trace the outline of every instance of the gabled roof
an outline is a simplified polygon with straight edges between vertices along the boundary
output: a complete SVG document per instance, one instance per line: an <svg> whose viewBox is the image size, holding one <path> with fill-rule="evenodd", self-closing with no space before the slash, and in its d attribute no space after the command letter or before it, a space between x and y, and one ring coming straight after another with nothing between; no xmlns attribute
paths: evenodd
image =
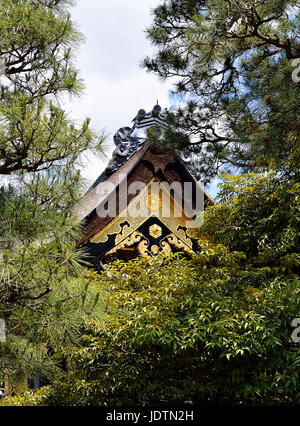
<svg viewBox="0 0 300 426"><path fill-rule="evenodd" d="M148 251L145 239L154 247L163 246L171 251L172 244L189 252L195 248L195 243L185 229L184 218L170 219L151 209L146 210L144 220L133 220L129 223L125 216L141 196L139 193L131 193L130 185L138 182L148 188L151 182L156 181L168 186L176 182L179 186L174 192L173 205L175 209L176 196L179 200L183 193L179 187L183 188L186 182L192 183L191 205L195 205L196 194L199 189L196 181L178 154L170 155L156 153L151 150L146 139L145 129L154 123L165 126L165 115L161 113L161 108L157 104L150 113L140 110L134 120L133 128L126 127L119 129L114 138L116 147L111 160L107 167L94 183L85 195L75 207L75 212L78 218L84 221L82 239L77 243L88 248L93 258L97 259L106 253L111 253L132 244L138 244L141 253L143 243ZM99 211L108 204L112 197L116 197L116 210L114 215L99 215ZM150 227L155 227L161 229L161 237L156 241L149 231ZM149 221L147 236L140 237ZM215 202L203 189L205 199ZM146 203L145 194L142 203Z"/></svg>

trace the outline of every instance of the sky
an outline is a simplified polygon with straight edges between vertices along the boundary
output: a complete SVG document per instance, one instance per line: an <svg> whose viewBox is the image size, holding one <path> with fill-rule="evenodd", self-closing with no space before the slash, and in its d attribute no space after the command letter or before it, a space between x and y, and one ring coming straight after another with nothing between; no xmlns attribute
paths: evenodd
<svg viewBox="0 0 300 426"><path fill-rule="evenodd" d="M120 127L132 126L132 121L139 109L151 110L158 100L163 109L169 107L169 93L172 83L160 81L155 75L147 73L140 65L144 57L152 52L151 44L146 38L145 29L152 23L151 9L161 2L157 0L111 0L107 2L103 0L79 0L76 7L72 9L72 19L85 37L85 43L81 46L76 63L85 84L85 90L80 99L67 100L64 106L76 120L81 121L86 117L91 117L91 127L100 133L103 129L107 136L105 144L106 160L93 157L88 158L88 166L84 170L84 175L91 180L96 179L107 163L114 148L113 136Z"/></svg>
<svg viewBox="0 0 300 426"><path fill-rule="evenodd" d="M82 174L91 182L95 180L106 166L114 149L113 136L120 127L129 126L139 109L151 110L158 100L162 108L170 108L169 94L172 88L172 83L168 81L162 81L155 75L147 72L140 66L141 62L146 55L151 55L153 48L146 37L145 31L152 21L151 10L159 4L161 0L112 0L108 2L104 0L78 0L77 5L71 9L72 19L83 34L85 38L76 58L76 65L85 84L85 90L80 99L65 99L64 108L70 112L71 117L81 122L87 117L91 118L91 127L99 132L104 131L107 135L105 145L106 158L100 158L90 155L85 158L85 166ZM213 186L210 193L215 196L215 187Z"/></svg>

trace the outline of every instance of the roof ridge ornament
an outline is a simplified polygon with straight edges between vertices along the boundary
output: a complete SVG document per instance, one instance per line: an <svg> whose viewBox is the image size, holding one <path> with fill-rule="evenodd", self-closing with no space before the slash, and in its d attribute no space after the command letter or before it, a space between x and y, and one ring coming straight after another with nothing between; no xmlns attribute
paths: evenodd
<svg viewBox="0 0 300 426"><path fill-rule="evenodd" d="M118 130L113 137L116 148L113 154L112 159L108 166L111 171L115 171L136 152L143 146L147 138L146 129L154 125L163 126L161 127L167 128L166 120L167 116L167 107L162 113L162 109L157 100L157 103L149 113L144 109L140 109L132 121L134 123L132 127L123 127Z"/></svg>
<svg viewBox="0 0 300 426"><path fill-rule="evenodd" d="M164 113L162 113L162 109L160 105L157 103L153 108L152 110L147 113L144 109L140 109L137 114L133 119L132 122L134 122L133 130L136 124L136 123L140 123L145 120L146 127L150 127L151 123L149 126L148 121L148 120L152 118L158 118L160 122L160 123L157 124L161 124L164 128L166 125L165 121L167 117L167 113L168 111L166 107Z"/></svg>
<svg viewBox="0 0 300 426"><path fill-rule="evenodd" d="M107 178L129 160L137 151L141 149L147 140L147 136L146 129L154 125L164 127L162 128L167 128L166 120L168 111L166 107L162 113L162 109L157 100L157 104L153 107L151 111L147 112L143 109L140 109L132 121L134 123L132 127L125 126L120 128L113 137L116 147L112 155L112 158L107 167L104 171L94 183L92 187L94 187L101 181Z"/></svg>

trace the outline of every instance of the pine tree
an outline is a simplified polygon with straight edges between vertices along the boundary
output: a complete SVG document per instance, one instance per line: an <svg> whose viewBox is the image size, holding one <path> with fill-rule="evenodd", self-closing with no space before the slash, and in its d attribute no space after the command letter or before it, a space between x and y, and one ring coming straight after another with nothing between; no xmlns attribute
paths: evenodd
<svg viewBox="0 0 300 426"><path fill-rule="evenodd" d="M83 87L74 63L74 55L82 37L71 21L69 7L73 2L66 0L3 0L0 4L0 55L2 62L0 88L0 173L1 177L0 204L1 219L0 226L1 245L0 268L0 317L6 321L7 343L0 343L0 381L7 375L33 374L37 365L39 369L51 364L49 352L41 357L40 347L46 342L53 348L62 342L73 341L80 312L84 312L89 292L91 277L87 276L76 283L76 277L82 270L79 264L80 254L76 252L73 241L78 234L78 224L72 213L72 206L82 192L82 180L78 171L78 165L82 154L86 151L102 152L103 137L96 134L90 129L90 120L86 119L81 126L75 124L60 105L64 95L79 95ZM5 183L8 176L11 184Z"/></svg>
<svg viewBox="0 0 300 426"><path fill-rule="evenodd" d="M197 154L199 159L194 166L205 181L210 180L224 164L243 170L252 170L259 166L267 167L271 166L294 172L299 162L299 132L300 88L298 79L300 58L299 31L300 17L299 12L300 4L298 0L256 0L250 1L230 0L165 0L154 12L154 23L148 30L148 35L157 52L153 57L144 59L144 67L164 78L176 78L175 96L184 103L170 118L171 127L166 136L174 148L185 148Z"/></svg>

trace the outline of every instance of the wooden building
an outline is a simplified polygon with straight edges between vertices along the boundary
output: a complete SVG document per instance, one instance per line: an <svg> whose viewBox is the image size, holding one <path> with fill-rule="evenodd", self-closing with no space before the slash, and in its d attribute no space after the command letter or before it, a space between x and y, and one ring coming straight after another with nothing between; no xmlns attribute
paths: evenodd
<svg viewBox="0 0 300 426"><path fill-rule="evenodd" d="M88 253L87 259L97 267L104 261L114 256L123 259L130 259L140 255L150 256L155 252L160 251L167 255L172 252L180 251L190 255L197 250L197 241L194 237L196 224L203 212L204 201L215 202L196 181L188 169L185 158L179 154L171 155L155 152L148 143L146 129L154 125L165 127L166 113L163 113L159 105L155 105L152 111L140 110L133 121L133 128L125 127L118 130L114 137L116 148L109 164L75 208L77 216L83 221L82 237L78 245L85 248Z"/></svg>

